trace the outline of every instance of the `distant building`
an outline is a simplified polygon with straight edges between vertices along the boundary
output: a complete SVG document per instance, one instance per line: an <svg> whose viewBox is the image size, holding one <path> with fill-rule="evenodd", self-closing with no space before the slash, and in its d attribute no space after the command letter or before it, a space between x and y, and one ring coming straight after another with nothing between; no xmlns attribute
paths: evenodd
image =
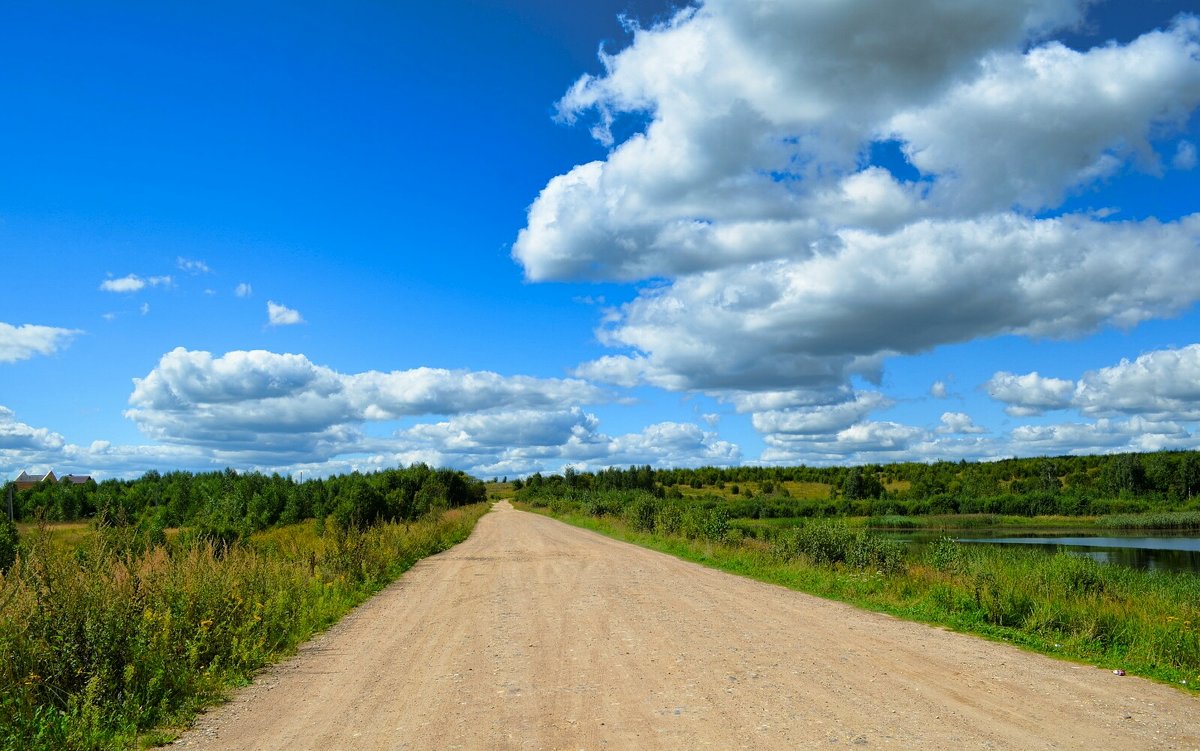
<svg viewBox="0 0 1200 751"><path fill-rule="evenodd" d="M23 470L18 477L13 481L17 490L24 490L33 487L42 482L49 482L53 483L62 482L67 482L73 484L84 484L93 479L87 475L66 475L61 478L57 478L52 470L41 476L32 475Z"/></svg>
<svg viewBox="0 0 1200 751"><path fill-rule="evenodd" d="M41 476L31 475L23 470L14 482L18 490L23 490L34 486L41 482L57 482L57 479L52 470Z"/></svg>

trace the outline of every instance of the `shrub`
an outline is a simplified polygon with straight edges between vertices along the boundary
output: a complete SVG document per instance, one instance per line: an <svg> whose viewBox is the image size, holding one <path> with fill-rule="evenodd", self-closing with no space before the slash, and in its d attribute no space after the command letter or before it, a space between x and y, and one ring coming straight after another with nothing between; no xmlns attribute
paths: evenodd
<svg viewBox="0 0 1200 751"><path fill-rule="evenodd" d="M683 521L683 509L679 503L669 502L661 505L655 520L655 525L657 530L665 534L671 535L678 534L681 529Z"/></svg>
<svg viewBox="0 0 1200 751"><path fill-rule="evenodd" d="M729 515L722 507L708 512L703 522L702 531L703 537L710 541L720 541L724 539L729 531Z"/></svg>
<svg viewBox="0 0 1200 751"><path fill-rule="evenodd" d="M848 548L845 561L850 566L861 569L872 569L885 573L894 573L900 570L904 562L905 548L902 543L882 536L865 533L860 533L853 540Z"/></svg>
<svg viewBox="0 0 1200 751"><path fill-rule="evenodd" d="M927 553L930 563L935 569L945 572L954 572L960 567L962 560L962 546L952 538L944 536L929 545Z"/></svg>
<svg viewBox="0 0 1200 751"><path fill-rule="evenodd" d="M624 516L631 526L637 531L648 532L654 531L658 509L658 500L651 495L645 494L637 497L626 506Z"/></svg>

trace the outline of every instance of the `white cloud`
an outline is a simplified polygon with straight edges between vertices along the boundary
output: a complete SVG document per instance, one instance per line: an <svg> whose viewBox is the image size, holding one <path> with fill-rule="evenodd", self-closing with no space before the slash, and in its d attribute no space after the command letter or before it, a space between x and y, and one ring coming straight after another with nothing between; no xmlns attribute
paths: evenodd
<svg viewBox="0 0 1200 751"><path fill-rule="evenodd" d="M741 450L735 444L720 439L715 432L705 431L692 423L663 422L648 426L639 432L617 437L608 444L606 455L590 463L589 469L600 469L606 466L618 465L651 464L661 466L688 467L707 465L728 465L737 463L741 457Z"/></svg>
<svg viewBox="0 0 1200 751"><path fill-rule="evenodd" d="M514 246L514 256L533 280L576 278L634 279L676 275L779 257L802 257L840 225L889 231L918 213L946 211L963 200L963 192L1008 192L1009 200L988 203L996 211L1027 195L1051 196L1131 156L1141 158L1150 133L1181 123L1200 98L1195 59L1196 25L1185 18L1169 31L1150 33L1128 44L1075 53L1054 43L1022 51L1039 34L1080 22L1082 2L922 2L886 5L857 1L791 4L718 0L681 11L665 24L636 31L630 47L602 58L605 74L580 78L558 105L567 122L594 111L607 139L607 124L622 116L648 118L644 129L614 147L605 160L583 164L549 182L530 208L529 220ZM900 182L879 166L861 165L861 155L872 142L900 138L918 167L956 184L927 206L922 185ZM985 150L968 136L977 120L1004 128ZM1010 157L1021 174L1005 173Z"/></svg>
<svg viewBox="0 0 1200 751"><path fill-rule="evenodd" d="M787 434L805 436L815 436L829 434L844 430L859 422L871 412L891 406L892 402L878 392L861 392L856 394L853 400L834 404L758 412L752 416L752 423L755 429L764 434Z"/></svg>
<svg viewBox="0 0 1200 751"><path fill-rule="evenodd" d="M268 301L267 305L269 325L274 326L292 325L304 323L304 320L298 311L272 301Z"/></svg>
<svg viewBox="0 0 1200 751"><path fill-rule="evenodd" d="M572 403L594 403L610 400L605 392L583 381L574 379L542 379L526 376L506 376L484 371L453 371L423 367L410 370L385 373L374 371L345 377L346 390L356 404L362 405L363 415L369 419L381 420L421 414L455 414L473 411L482 411L501 406L545 409Z"/></svg>
<svg viewBox="0 0 1200 751"><path fill-rule="evenodd" d="M998 372L983 386L991 397L1006 404L1005 412L1014 416L1027 416L1038 415L1048 410L1063 409L1071 405L1075 385L1073 381L1062 379L1043 377L1036 372L1023 375L1018 375L1007 372Z"/></svg>
<svg viewBox="0 0 1200 751"><path fill-rule="evenodd" d="M11 456L19 452L36 454L60 449L65 442L62 436L44 428L35 428L17 420L14 411L4 406L0 406L0 456Z"/></svg>
<svg viewBox="0 0 1200 751"><path fill-rule="evenodd" d="M235 296L242 298L251 296L252 292L252 286L248 283L243 282L238 284L234 291Z"/></svg>
<svg viewBox="0 0 1200 751"><path fill-rule="evenodd" d="M937 399L945 399L948 395L947 386L942 380L936 380L931 386L929 392L931 396Z"/></svg>
<svg viewBox="0 0 1200 751"><path fill-rule="evenodd" d="M135 274L130 274L124 277L107 279L101 282L100 289L104 291L119 293L130 293L137 292L147 287L162 286L169 286L173 283L171 276L154 276L143 278Z"/></svg>
<svg viewBox="0 0 1200 751"><path fill-rule="evenodd" d="M1200 214L1169 225L1156 222L1097 222L1078 215L1042 221L1007 213L971 221L917 222L887 236L847 229L819 255L804 260L776 261L682 277L669 286L647 289L621 308L616 321L598 332L603 344L633 350L633 355L613 355L580 367L578 374L626 385L638 381L675 389L766 389L831 388L844 384L850 374L877 375L883 358L896 353L918 353L942 344L1007 333L1044 337L1062 337L1090 332L1103 325L1129 326L1150 318L1177 313L1200 296L1200 275L1193 273L1195 246L1200 237Z"/></svg>
<svg viewBox="0 0 1200 751"><path fill-rule="evenodd" d="M982 434L988 431L984 428L975 424L970 416L961 412L944 412L940 419L941 425L936 429L937 433L945 435L958 434Z"/></svg>
<svg viewBox="0 0 1200 751"><path fill-rule="evenodd" d="M211 273L210 269L204 261L192 259L188 259L183 257L177 257L177 267L191 274L204 274Z"/></svg>
<svg viewBox="0 0 1200 751"><path fill-rule="evenodd" d="M525 376L502 376L495 373L424 368L386 373L371 371L347 376L313 363L302 355L240 350L215 358L211 353L178 348L164 355L147 377L136 379L126 415L148 436L171 444L196 446L211 450L248 452L280 459L327 457L373 445L360 428L365 423L436 414L459 416L441 428L427 426L406 436L410 442L425 435L423 447L439 435L449 444L447 429L470 434L483 443L504 437L501 432L488 439L487 426L502 418L469 414L503 412L517 421L503 424L509 440L518 443L537 432L546 421L536 415L562 415L579 404L609 401L611 395L584 382L571 379L541 379Z"/></svg>
<svg viewBox="0 0 1200 751"><path fill-rule="evenodd" d="M579 78L557 105L565 122L592 118L594 134L610 147L606 156L550 179L533 203L512 252L530 280L649 281L632 301L605 313L596 335L612 352L575 368L576 376L625 386L650 385L677 391L701 391L755 414L755 427L776 438L808 420L845 413L843 431L862 423L846 404L855 377L878 383L887 358L992 336L1073 337L1180 313L1200 298L1200 276L1194 273L1200 214L1175 219L1116 221L1108 211L1053 215L1064 196L1097 187L1122 170L1161 173L1159 151L1187 155L1177 138L1200 103L1200 21L1188 16L1129 41L1075 52L1047 38L1083 22L1087 1L1051 0L888 3L866 2L781 3L713 0L648 28L637 28L627 49L602 56L603 74ZM1064 394L1043 405L1045 394L1012 394L1011 415L1069 405ZM880 147L908 158L894 173L869 158ZM963 438L953 450L980 449L980 439ZM945 399L946 384L935 384L930 394Z"/></svg>
<svg viewBox="0 0 1200 751"><path fill-rule="evenodd" d="M1196 437L1177 423L1152 421L1136 417L1126 420L1101 419L1090 423L1067 423L1039 426L1021 426L1012 431L1010 438L1013 453L1021 455L1086 454L1192 449L1200 447Z"/></svg>
<svg viewBox="0 0 1200 751"><path fill-rule="evenodd" d="M765 463L795 464L802 463L818 465L849 462L862 463L907 460L922 454L921 447L930 441L930 433L920 428L889 421L863 421L828 435L817 437L776 434L764 436L765 447L760 460Z"/></svg>
<svg viewBox="0 0 1200 751"><path fill-rule="evenodd" d="M1047 410L1072 408L1090 417L1112 417L1120 415L1143 416L1153 421L1200 420L1200 344L1194 344L1176 349L1158 350L1144 354L1132 361L1123 359L1116 365L1087 372L1077 381L1042 377L1035 372L1020 376L1005 372L996 373L985 385L990 396L1007 404L1006 412L1015 416L1037 415Z"/></svg>
<svg viewBox="0 0 1200 751"><path fill-rule="evenodd" d="M150 304L145 302L141 304L139 310L142 315L147 315L150 311Z"/></svg>
<svg viewBox="0 0 1200 751"><path fill-rule="evenodd" d="M36 355L51 355L67 346L74 337L83 332L77 330L29 324L16 326L0 321L0 363L13 362L28 359Z"/></svg>
<svg viewBox="0 0 1200 751"><path fill-rule="evenodd" d="M1072 404L1084 414L1093 416L1142 415L1158 419L1200 420L1200 344L1193 344L1182 348L1149 352L1131 361L1123 359L1119 364L1086 373L1079 381L1073 395Z"/></svg>
<svg viewBox="0 0 1200 751"><path fill-rule="evenodd" d="M1159 169L1150 138L1167 130L1180 128L1200 102L1200 20L1183 16L1170 30L1149 32L1126 45L1111 44L1080 53L1054 42L1023 52L996 53L983 58L979 77L958 85L933 104L900 112L890 122L891 134L904 142L907 156L926 175L937 175L932 197L961 210L997 210L1017 203L1032 209L1058 205L1065 190L1107 177L1132 159L1152 171Z"/></svg>

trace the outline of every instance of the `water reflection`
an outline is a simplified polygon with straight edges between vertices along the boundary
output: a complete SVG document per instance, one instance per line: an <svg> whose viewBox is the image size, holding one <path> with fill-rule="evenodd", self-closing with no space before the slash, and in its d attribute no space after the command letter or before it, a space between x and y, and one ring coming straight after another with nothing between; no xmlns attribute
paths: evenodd
<svg viewBox="0 0 1200 751"><path fill-rule="evenodd" d="M1015 544L1034 546L1050 554L1060 549L1088 556L1102 563L1112 563L1141 569L1200 573L1200 538L1193 537L1115 536L1051 536L1030 535L1018 537L991 537L981 536L958 539L964 543Z"/></svg>
<svg viewBox="0 0 1200 751"><path fill-rule="evenodd" d="M896 537L919 545L926 544L945 535L964 543L1032 546L1049 554L1062 550L1088 556L1102 563L1110 563L1148 570L1200 573L1200 537L1193 536L1145 535L1130 536L1081 534L1073 531L1013 536L1010 530L992 532L973 530L959 534L953 531L903 534Z"/></svg>

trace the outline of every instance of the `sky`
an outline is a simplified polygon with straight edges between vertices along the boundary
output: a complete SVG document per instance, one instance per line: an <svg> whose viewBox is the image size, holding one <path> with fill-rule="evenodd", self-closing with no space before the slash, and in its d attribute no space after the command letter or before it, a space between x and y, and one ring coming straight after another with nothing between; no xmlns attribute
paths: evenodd
<svg viewBox="0 0 1200 751"><path fill-rule="evenodd" d="M840 465L1200 448L1200 16L1193 2L1044 0L713 0L692 5L650 0L449 0L439 3L346 2L78 3L12 1L0 8L0 245L6 279L0 297L0 470L135 478L149 470L253 470L311 477L428 462L489 478L615 466Z"/></svg>

